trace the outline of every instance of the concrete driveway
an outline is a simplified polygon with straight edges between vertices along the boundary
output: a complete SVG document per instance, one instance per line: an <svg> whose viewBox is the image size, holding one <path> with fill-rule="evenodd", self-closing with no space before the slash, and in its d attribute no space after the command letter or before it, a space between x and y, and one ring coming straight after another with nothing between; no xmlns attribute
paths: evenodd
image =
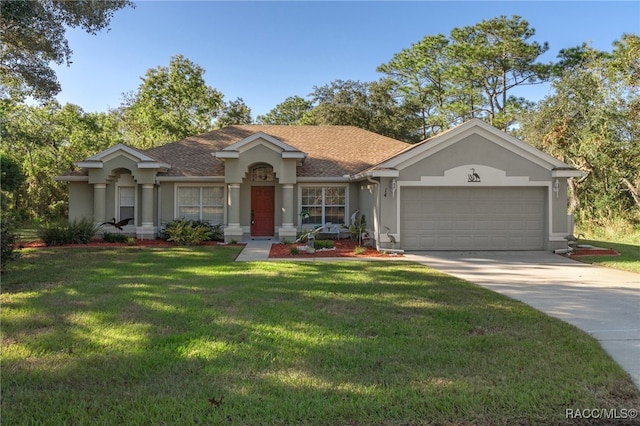
<svg viewBox="0 0 640 426"><path fill-rule="evenodd" d="M595 337L603 347L630 375L636 385L640 388L640 274L589 265L548 252L437 252L405 252L406 259L427 265L443 272L472 282L525 303L547 314L574 325Z"/></svg>

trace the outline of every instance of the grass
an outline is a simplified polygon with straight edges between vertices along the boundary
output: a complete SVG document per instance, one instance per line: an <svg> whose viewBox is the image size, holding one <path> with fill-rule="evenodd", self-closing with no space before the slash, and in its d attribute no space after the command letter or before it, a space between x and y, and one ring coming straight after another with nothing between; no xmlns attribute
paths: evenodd
<svg viewBox="0 0 640 426"><path fill-rule="evenodd" d="M30 249L9 265L2 284L2 424L231 424L397 425L402 424L566 424L565 410L575 408L638 408L640 393L620 367L611 360L591 336L513 300L416 264L389 261L303 262L234 262L239 247L220 246L161 249L126 247L115 249ZM220 406L209 401L224 398Z"/></svg>
<svg viewBox="0 0 640 426"><path fill-rule="evenodd" d="M640 245L624 244L608 241L596 240L580 239L580 244L588 244L596 247L605 248L610 248L616 250L620 256L581 256L574 258L580 261L607 267L640 273Z"/></svg>
<svg viewBox="0 0 640 426"><path fill-rule="evenodd" d="M25 222L20 224L16 230L16 234L18 238L18 241L23 242L28 242L38 240L40 239L39 234L40 227L33 223L29 222Z"/></svg>
<svg viewBox="0 0 640 426"><path fill-rule="evenodd" d="M598 228L587 228L580 231L586 235L586 239L580 237L579 244L589 244L596 247L607 248L611 248L617 251L621 255L617 256L581 256L577 259L583 262L634 272L640 273L640 229L635 229L629 225L623 227L620 225Z"/></svg>

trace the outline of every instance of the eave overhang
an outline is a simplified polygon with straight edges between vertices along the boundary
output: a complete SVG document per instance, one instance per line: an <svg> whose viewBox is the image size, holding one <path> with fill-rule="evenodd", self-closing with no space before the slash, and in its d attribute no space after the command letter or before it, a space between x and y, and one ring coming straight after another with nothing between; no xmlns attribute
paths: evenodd
<svg viewBox="0 0 640 426"><path fill-rule="evenodd" d="M76 162L75 165L80 168L91 169L102 169L104 166L104 162L120 154L124 155L137 163L137 169L156 169L160 171L167 171L171 167L168 163L161 162L135 149L122 144L117 144L112 147L82 161Z"/></svg>
<svg viewBox="0 0 640 426"><path fill-rule="evenodd" d="M266 146L275 151L280 153L282 159L295 159L304 160L307 156L307 154L290 145L285 143L274 137L263 132L258 132L252 135L226 147L223 149L212 154L215 157L219 159L239 159L241 153L257 145L261 145Z"/></svg>
<svg viewBox="0 0 640 426"><path fill-rule="evenodd" d="M560 168L552 170L552 177L555 178L560 178L579 177L583 177L584 173L581 171L577 169L569 168Z"/></svg>

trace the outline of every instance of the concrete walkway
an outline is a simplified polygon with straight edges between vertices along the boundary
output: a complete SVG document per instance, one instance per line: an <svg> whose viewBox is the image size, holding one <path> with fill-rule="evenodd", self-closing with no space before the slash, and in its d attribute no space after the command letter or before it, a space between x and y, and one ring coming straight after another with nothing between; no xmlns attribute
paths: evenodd
<svg viewBox="0 0 640 426"><path fill-rule="evenodd" d="M525 303L547 314L576 326L596 338L613 359L627 371L636 385L640 388L640 274L590 265L547 252L415 252L406 254L405 258L472 282Z"/></svg>
<svg viewBox="0 0 640 426"><path fill-rule="evenodd" d="M251 240L245 241L246 245L236 259L236 261L264 261L268 260L270 250L272 245L275 241L268 239L263 240Z"/></svg>

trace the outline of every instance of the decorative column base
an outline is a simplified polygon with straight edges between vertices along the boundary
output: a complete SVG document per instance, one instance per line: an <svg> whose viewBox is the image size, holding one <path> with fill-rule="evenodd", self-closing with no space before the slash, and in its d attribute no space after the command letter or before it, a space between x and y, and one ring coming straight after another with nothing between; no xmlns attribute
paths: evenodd
<svg viewBox="0 0 640 426"><path fill-rule="evenodd" d="M136 238L142 240L148 240L155 239L157 235L157 228L151 223L143 223L142 226L136 227Z"/></svg>
<svg viewBox="0 0 640 426"><path fill-rule="evenodd" d="M278 229L278 236L281 241L289 241L291 242L296 240L297 236L297 228L293 227L293 224L288 224L284 223L282 227Z"/></svg>
<svg viewBox="0 0 640 426"><path fill-rule="evenodd" d="M229 224L224 230L224 239L225 243L238 242L242 241L244 233L242 227L238 224Z"/></svg>

